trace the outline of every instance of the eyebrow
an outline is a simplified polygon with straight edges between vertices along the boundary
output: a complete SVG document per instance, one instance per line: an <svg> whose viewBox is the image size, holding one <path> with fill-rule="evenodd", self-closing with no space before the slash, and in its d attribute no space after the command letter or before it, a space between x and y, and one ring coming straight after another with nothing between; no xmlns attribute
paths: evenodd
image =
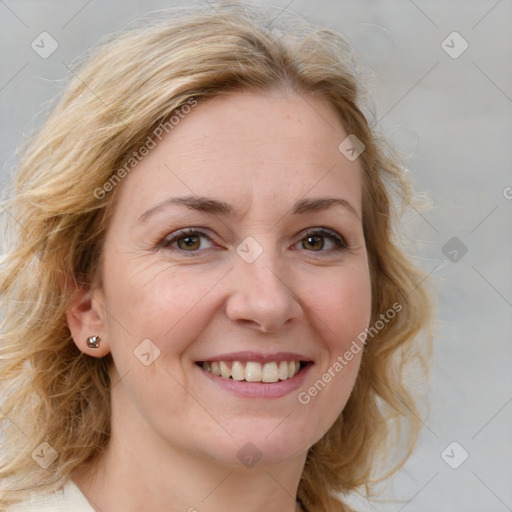
<svg viewBox="0 0 512 512"><path fill-rule="evenodd" d="M205 197L197 196L186 196L182 197L172 197L165 200L144 212L139 218L139 222L143 222L154 213L167 207L173 205L180 205L195 211L219 215L230 216L235 215L235 210L231 205L223 201ZM291 210L293 214L304 214L326 210L335 206L341 206L354 215L359 219L359 215L352 205L346 200L341 198L325 197L326 198L307 199L303 199L296 202Z"/></svg>

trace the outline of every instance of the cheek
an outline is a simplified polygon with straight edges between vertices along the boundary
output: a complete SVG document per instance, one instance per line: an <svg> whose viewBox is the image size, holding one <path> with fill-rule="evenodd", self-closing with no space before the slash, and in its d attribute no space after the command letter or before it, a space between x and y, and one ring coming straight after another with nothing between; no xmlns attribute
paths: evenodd
<svg viewBox="0 0 512 512"><path fill-rule="evenodd" d="M318 421L317 432L322 433L330 427L343 409L352 391L359 369L364 350L363 346L358 338L368 326L371 318L371 285L368 269L365 265L361 264L350 268L340 268L333 272L328 279L322 279L323 286L315 286L315 293L310 294L309 305L316 318L315 324L323 343L324 355L316 372L309 379L298 398L311 414L314 410Z"/></svg>
<svg viewBox="0 0 512 512"><path fill-rule="evenodd" d="M154 262L150 265L123 265L113 266L106 279L105 288L108 293L107 298L109 317L115 320L109 322L109 333L112 353L118 372L123 374L134 369L141 370L140 366L134 357L143 341L148 339L156 345L160 351L158 358L158 366L164 366L181 381L186 377L186 368L182 367L183 360L182 356L190 346L191 342L199 337L209 322L215 310L215 306L212 302L216 286L226 271L218 269L207 272L192 267L182 268L173 268L166 262Z"/></svg>
<svg viewBox="0 0 512 512"><path fill-rule="evenodd" d="M308 295L308 305L317 318L317 324L324 333L324 337L328 342L329 348L338 352L345 349L368 325L371 317L371 285L369 272L366 265L360 264L337 269L330 273L322 276L318 279L307 278L308 282L303 284L304 288L312 291Z"/></svg>
<svg viewBox="0 0 512 512"><path fill-rule="evenodd" d="M166 404L166 415L181 415L187 410L198 411L197 407L184 390L187 380L187 370L182 365L182 355L208 322L210 313L208 294L219 280L219 273L202 273L200 277L193 269L174 269L166 262L148 265L124 265L119 262L105 273L105 289L110 321L108 327L114 366L122 385L117 390L117 399L121 402L127 398L146 417L153 417L156 411L162 410L162 403ZM152 343L158 347L157 351L153 348Z"/></svg>

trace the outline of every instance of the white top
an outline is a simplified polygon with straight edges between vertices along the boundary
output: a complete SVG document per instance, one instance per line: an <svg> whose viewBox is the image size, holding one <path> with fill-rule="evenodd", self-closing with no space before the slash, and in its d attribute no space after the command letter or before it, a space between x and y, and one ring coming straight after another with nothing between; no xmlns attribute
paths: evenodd
<svg viewBox="0 0 512 512"><path fill-rule="evenodd" d="M93 508L89 503L84 495L75 483L69 477L62 488L48 495L38 495L16 504L8 508L6 512L94 512Z"/></svg>

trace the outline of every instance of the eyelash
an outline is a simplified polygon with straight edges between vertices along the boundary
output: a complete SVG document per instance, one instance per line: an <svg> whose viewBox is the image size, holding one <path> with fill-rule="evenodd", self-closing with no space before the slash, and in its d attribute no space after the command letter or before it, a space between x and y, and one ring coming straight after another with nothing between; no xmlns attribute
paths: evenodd
<svg viewBox="0 0 512 512"><path fill-rule="evenodd" d="M327 253L344 251L350 248L343 237L334 231L323 228L319 228L306 231L301 239L296 243L299 243L305 239L315 237L331 239L334 243L335 247L331 249L315 251L304 249L312 253ZM199 252L203 250L196 250L188 251L173 247L170 246L181 239L191 236L207 237L210 241L212 239L202 231L192 228L188 228L179 231L174 234L165 236L157 245L157 249L161 249L181 252L185 254L188 253L192 256Z"/></svg>

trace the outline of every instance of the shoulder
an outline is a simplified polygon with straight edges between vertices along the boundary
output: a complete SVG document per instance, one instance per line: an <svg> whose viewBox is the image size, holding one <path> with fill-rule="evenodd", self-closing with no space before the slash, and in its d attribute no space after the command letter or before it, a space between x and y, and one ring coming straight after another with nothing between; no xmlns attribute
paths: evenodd
<svg viewBox="0 0 512 512"><path fill-rule="evenodd" d="M34 495L26 500L16 504L5 510L5 512L68 512L71 510L74 512L94 512L94 510L76 484L69 478L62 488L50 494L44 495Z"/></svg>

